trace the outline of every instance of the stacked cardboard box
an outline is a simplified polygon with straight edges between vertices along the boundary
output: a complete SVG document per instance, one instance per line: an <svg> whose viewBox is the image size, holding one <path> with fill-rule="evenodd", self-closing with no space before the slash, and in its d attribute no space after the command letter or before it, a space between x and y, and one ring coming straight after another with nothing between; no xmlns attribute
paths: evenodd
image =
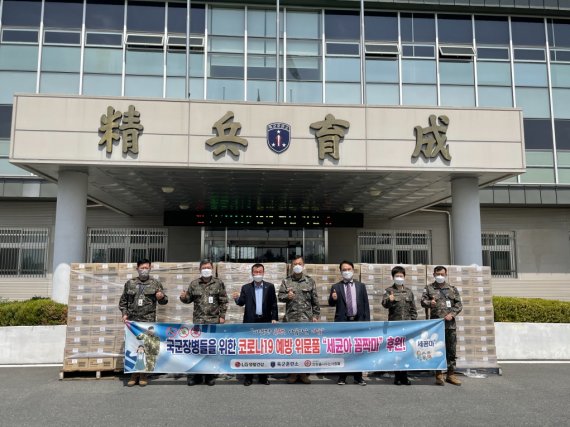
<svg viewBox="0 0 570 427"><path fill-rule="evenodd" d="M66 343L64 353L64 371L95 371L116 369L122 362L120 361L123 347L123 326L120 312L118 308L119 299L123 288L119 277L118 264L72 264L71 270Z"/></svg>
<svg viewBox="0 0 570 427"><path fill-rule="evenodd" d="M226 319L226 323L241 323L243 320L243 307L236 305L232 296L235 292L239 293L243 285L252 281L251 268L254 263L217 263L217 277L223 281L225 285L229 300L228 309ZM274 284L277 294L280 284L287 274L287 264L283 263L264 263L264 280ZM278 303L279 311L279 319L282 319L284 312L284 304Z"/></svg>
<svg viewBox="0 0 570 427"><path fill-rule="evenodd" d="M118 305L125 281L136 277L136 264L72 264L67 333L64 360L64 371L102 371L122 368L124 349L124 327ZM457 318L458 336L458 368L497 368L491 286L491 268L472 266L448 266L448 281L459 289L463 303L463 310ZM199 263L154 263L151 277L162 282L169 299L169 304L157 307L157 322L192 323L192 304L182 304L179 299L180 292L187 289L191 281L199 277ZM394 265L378 264L356 264L354 278L367 285L372 321L387 320L387 310L380 305L384 289L392 284L391 270ZM227 322L241 323L244 309L236 305L231 297L233 292L239 292L242 285L251 281L251 263L219 263L216 267L218 277L225 283L229 298ZM321 309L321 321L333 321L335 308L327 306L330 287L342 279L337 264L314 265L308 263L304 271L316 281ZM433 282L433 266L403 265L406 270L406 284L414 293L419 319L425 318L424 309L419 305L425 284ZM287 273L288 267L286 263L266 263L265 268L265 279L275 284L276 292ZM284 303L279 303L279 320L284 316Z"/></svg>
<svg viewBox="0 0 570 427"><path fill-rule="evenodd" d="M462 298L463 310L457 317L457 362L458 368L493 368L497 367L494 324L494 315L492 302L491 279L491 272L489 267L471 266L448 266L448 281L457 288ZM429 267L433 272L433 265Z"/></svg>

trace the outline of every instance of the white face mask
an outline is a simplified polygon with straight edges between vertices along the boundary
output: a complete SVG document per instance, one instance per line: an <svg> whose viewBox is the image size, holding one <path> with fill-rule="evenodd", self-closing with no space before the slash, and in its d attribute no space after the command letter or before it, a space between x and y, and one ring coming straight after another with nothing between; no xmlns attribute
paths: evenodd
<svg viewBox="0 0 570 427"><path fill-rule="evenodd" d="M440 275L436 275L438 276L435 276L435 281L439 284L441 284L445 282L445 276Z"/></svg>
<svg viewBox="0 0 570 427"><path fill-rule="evenodd" d="M351 280L353 277L354 272L352 271L342 271L342 275L343 279L347 280Z"/></svg>
<svg viewBox="0 0 570 427"><path fill-rule="evenodd" d="M395 277L394 279L394 283L399 286L404 285L405 281L405 278L403 277Z"/></svg>
<svg viewBox="0 0 570 427"><path fill-rule="evenodd" d="M212 269L202 269L201 272L201 277L206 278L210 278L212 275Z"/></svg>
<svg viewBox="0 0 570 427"><path fill-rule="evenodd" d="M303 265L300 265L298 264L293 266L293 271L295 274L299 274L302 273L303 269Z"/></svg>
<svg viewBox="0 0 570 427"><path fill-rule="evenodd" d="M258 283L263 281L263 277L265 276L262 275L253 275L253 280Z"/></svg>

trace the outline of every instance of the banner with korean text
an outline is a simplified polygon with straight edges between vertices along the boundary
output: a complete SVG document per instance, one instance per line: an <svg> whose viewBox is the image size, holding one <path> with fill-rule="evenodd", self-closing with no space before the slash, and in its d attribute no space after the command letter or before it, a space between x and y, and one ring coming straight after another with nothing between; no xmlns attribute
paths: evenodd
<svg viewBox="0 0 570 427"><path fill-rule="evenodd" d="M446 370L444 320L430 320L379 322L302 323L197 325L185 324L127 322L125 326L125 372L190 373L206 373L210 374L227 373L316 373L415 370Z"/></svg>

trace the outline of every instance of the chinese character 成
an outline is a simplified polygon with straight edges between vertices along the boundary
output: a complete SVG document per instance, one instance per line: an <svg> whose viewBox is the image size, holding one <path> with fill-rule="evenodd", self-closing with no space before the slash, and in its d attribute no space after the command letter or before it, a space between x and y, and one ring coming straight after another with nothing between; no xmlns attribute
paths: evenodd
<svg viewBox="0 0 570 427"><path fill-rule="evenodd" d="M234 112L228 111L223 117L214 123L213 128L218 136L208 139L205 144L211 147L218 146L213 152L214 156L218 156L227 151L229 151L238 158L240 153L237 147L231 144L236 144L244 148L248 146L248 141L236 135L241 129L241 123L237 122L233 122Z"/></svg>
<svg viewBox="0 0 570 427"><path fill-rule="evenodd" d="M450 161L451 157L447 143L447 138L446 133L449 123L449 118L444 115L437 117L434 115L430 115L429 120L429 127L423 128L420 126L415 126L416 142L416 146L411 158L417 158L420 154L424 155L426 159L435 158L440 153L445 160ZM435 120L439 121L439 127Z"/></svg>
<svg viewBox="0 0 570 427"><path fill-rule="evenodd" d="M340 157L339 152L339 145L340 141L344 136L345 132L349 127L350 125L348 121L337 119L331 114L327 114L324 121L315 122L310 125L310 128L316 130L315 135L317 139L319 148L319 159L324 160L325 155L327 154L337 161Z"/></svg>

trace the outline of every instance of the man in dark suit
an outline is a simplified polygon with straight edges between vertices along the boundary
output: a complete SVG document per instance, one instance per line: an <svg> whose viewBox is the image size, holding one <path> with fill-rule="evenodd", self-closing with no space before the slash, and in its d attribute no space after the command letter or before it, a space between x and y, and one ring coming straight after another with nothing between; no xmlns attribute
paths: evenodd
<svg viewBox="0 0 570 427"><path fill-rule="evenodd" d="M340 263L339 268L344 279L331 287L330 295L328 301L330 306L336 306L334 322L370 321L370 314L369 301L365 284L353 280L354 270L354 263L345 260ZM362 372L356 372L352 373L340 373L337 384L342 385L346 384L347 375L354 375L354 383L365 387L366 383L364 380Z"/></svg>
<svg viewBox="0 0 570 427"><path fill-rule="evenodd" d="M245 306L243 323L276 323L278 318L278 311L276 294L274 285L263 280L264 274L264 266L261 264L254 264L251 269L252 273L253 281L242 286L240 293L234 292L232 295L236 304L240 306ZM259 383L269 385L268 374L259 374ZM253 380L253 374L246 374L244 383L245 387L251 385Z"/></svg>

